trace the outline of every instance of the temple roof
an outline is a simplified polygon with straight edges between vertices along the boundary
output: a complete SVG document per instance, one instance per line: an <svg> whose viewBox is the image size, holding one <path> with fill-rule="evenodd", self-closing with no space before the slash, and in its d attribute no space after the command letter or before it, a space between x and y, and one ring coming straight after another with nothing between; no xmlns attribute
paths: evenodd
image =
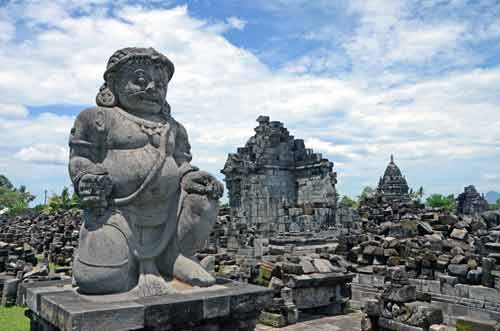
<svg viewBox="0 0 500 331"><path fill-rule="evenodd" d="M409 188L406 180L398 166L395 164L393 155L390 156L390 161L385 170L383 177L380 178L379 184L377 190L385 196L389 197L402 198L406 198L408 195Z"/></svg>
<svg viewBox="0 0 500 331"><path fill-rule="evenodd" d="M387 178L394 177L402 177L402 175L401 171L394 161L394 157L391 153L391 156L389 164L388 164L383 177L389 179Z"/></svg>

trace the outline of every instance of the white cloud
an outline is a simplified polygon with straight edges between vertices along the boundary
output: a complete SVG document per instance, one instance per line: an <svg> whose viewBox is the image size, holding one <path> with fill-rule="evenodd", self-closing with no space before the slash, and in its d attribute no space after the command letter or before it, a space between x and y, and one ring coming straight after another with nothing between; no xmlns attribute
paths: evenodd
<svg viewBox="0 0 500 331"><path fill-rule="evenodd" d="M0 122L0 150L9 149L18 149L30 146L36 143L53 144L57 144L61 145L66 143L68 139L70 130L74 119L69 116L62 116L50 113L43 113L38 116L18 119L7 119Z"/></svg>
<svg viewBox="0 0 500 331"><path fill-rule="evenodd" d="M24 161L33 163L50 164L57 164L64 165L68 163L69 151L67 147L56 145L40 144L36 144L36 145L24 148L23 148L14 156L17 158Z"/></svg>
<svg viewBox="0 0 500 331"><path fill-rule="evenodd" d="M29 113L27 109L23 105L15 104L4 104L0 103L0 119L1 117L14 118L23 118L27 117Z"/></svg>
<svg viewBox="0 0 500 331"><path fill-rule="evenodd" d="M245 27L247 23L248 22L244 20L234 16L227 18L226 20L230 27L231 27L238 30L243 30Z"/></svg>
<svg viewBox="0 0 500 331"><path fill-rule="evenodd" d="M129 46L152 46L170 56L176 67L176 72L170 84L168 98L174 116L187 127L196 161L215 171L221 168L228 152L233 152L251 136L257 115L266 114L273 120L283 121L293 135L305 139L308 146L318 150L334 161L342 178L359 179L359 183L376 182L392 151L407 166L417 165L426 167L482 157L492 157L500 151L500 102L497 88L500 84L500 68L449 72L434 78L420 77L409 81L410 73L387 69L396 62L403 61L414 63L424 62L439 55L462 51L457 44L467 26L444 21L431 26L420 25L404 16L404 2L354 2L351 10L359 12L361 24L350 39L344 44L356 67L350 77L335 78L315 73L334 69L336 61L334 57L316 63L312 55L295 62L299 69L285 66L283 70L273 72L250 51L231 44L222 34L230 28L245 29L245 22L235 16L223 22L210 22L190 16L186 5L168 10L126 6L119 7L112 18L100 10L84 11L83 16L68 16L69 9L58 2L53 2L43 10L16 11L20 19L29 18L32 29L26 40L18 41L8 38L0 51L0 100L9 105L92 104L100 85L106 61L115 50ZM66 142L74 117L46 113L36 116L23 116L23 106L15 106L17 117L0 121L0 150L0 160L15 172L19 164L30 162L65 163L67 157ZM34 174L26 171L15 175L28 181ZM15 161L6 161L8 152L16 156ZM381 79L385 84L367 84Z"/></svg>
<svg viewBox="0 0 500 331"><path fill-rule="evenodd" d="M325 141L315 138L310 138L304 141L307 148L311 148L318 152L324 152L331 156L338 156L342 156L350 158L356 158L360 156L352 151L353 146L349 145L335 145L329 142Z"/></svg>

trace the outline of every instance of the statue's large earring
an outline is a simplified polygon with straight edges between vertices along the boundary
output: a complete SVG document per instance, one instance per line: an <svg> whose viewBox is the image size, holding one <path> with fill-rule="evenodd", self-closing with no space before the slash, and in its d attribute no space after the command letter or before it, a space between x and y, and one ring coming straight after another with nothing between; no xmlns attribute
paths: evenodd
<svg viewBox="0 0 500 331"><path fill-rule="evenodd" d="M170 116L171 112L171 108L167 101L165 99L163 102L162 109L162 113L168 117Z"/></svg>
<svg viewBox="0 0 500 331"><path fill-rule="evenodd" d="M109 107L113 107L117 105L117 101L115 96L111 90L109 88L105 82L101 87L96 97L96 102L98 106Z"/></svg>

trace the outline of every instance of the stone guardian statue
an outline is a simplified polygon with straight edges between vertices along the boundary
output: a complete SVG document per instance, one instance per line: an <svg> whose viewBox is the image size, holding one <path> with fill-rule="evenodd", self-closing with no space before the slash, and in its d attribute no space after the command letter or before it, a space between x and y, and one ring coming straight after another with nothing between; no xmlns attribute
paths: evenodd
<svg viewBox="0 0 500 331"><path fill-rule="evenodd" d="M79 114L71 131L69 172L76 192L85 204L84 219L80 234L79 247L73 266L73 275L80 294L112 294L129 292L141 297L175 292L171 282L174 278L194 286L208 287L215 283L215 279L197 263L193 255L196 250L203 247L218 213L218 200L223 192L223 185L209 174L191 165L190 146L185 128L172 117L166 98L168 84L174 73L174 65L167 57L152 48L125 48L115 52L108 61L103 84L96 98L97 107L88 108Z"/></svg>

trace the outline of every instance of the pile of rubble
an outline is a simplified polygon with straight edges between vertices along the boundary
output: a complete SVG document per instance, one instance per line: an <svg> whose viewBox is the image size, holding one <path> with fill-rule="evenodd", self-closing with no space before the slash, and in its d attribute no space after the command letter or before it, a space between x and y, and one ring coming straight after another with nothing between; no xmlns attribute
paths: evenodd
<svg viewBox="0 0 500 331"><path fill-rule="evenodd" d="M380 265L395 266L404 265L412 278L435 279L437 275L445 273L459 277L460 283L473 284L480 284L484 273L490 273L493 265L500 262L500 212L485 212L479 217L471 217L464 215L457 216L443 211L431 211L427 210L418 217L412 225L405 228L405 223L392 222L388 226L385 221L375 227L377 235L370 235L369 239L360 243L352 249L348 256L350 261L359 265Z"/></svg>
<svg viewBox="0 0 500 331"><path fill-rule="evenodd" d="M1 226L0 237L0 273L5 272L16 275L19 271L26 273L40 261L49 262L69 270L72 262L74 251L78 244L78 238L81 221L81 211L65 211L54 215L46 215L42 213L30 213L4 220Z"/></svg>
<svg viewBox="0 0 500 331"><path fill-rule="evenodd" d="M304 311L332 315L341 314L346 312L351 295L350 283L355 275L348 271L349 263L341 256L329 253L318 248L318 253L296 252L289 254L283 254L278 250L271 248L268 255L263 255L258 278L255 283L272 288L275 293L272 305L262 312L260 319L263 324L279 327L295 323L298 319L300 311Z"/></svg>
<svg viewBox="0 0 500 331"><path fill-rule="evenodd" d="M384 291L374 299L369 300L365 305L364 310L366 316L362 323L362 331L372 330L419 331L427 331L433 325L440 325L443 321L443 312L438 308L431 305L430 303L422 301L417 301L417 293L416 286L411 285L408 277L402 268L393 268L390 272L389 280L385 285Z"/></svg>

